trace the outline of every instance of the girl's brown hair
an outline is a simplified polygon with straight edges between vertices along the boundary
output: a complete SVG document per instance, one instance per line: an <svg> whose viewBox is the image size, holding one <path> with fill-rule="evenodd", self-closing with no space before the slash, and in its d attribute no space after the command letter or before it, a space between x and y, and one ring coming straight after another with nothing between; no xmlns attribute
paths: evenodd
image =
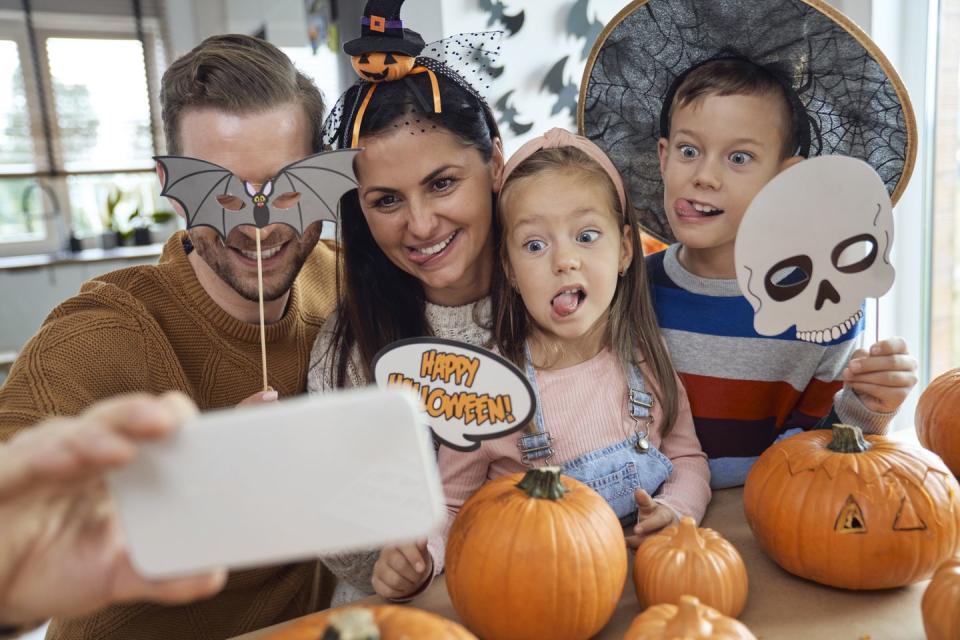
<svg viewBox="0 0 960 640"><path fill-rule="evenodd" d="M650 390L661 404L663 417L661 437L666 437L672 429L678 413L679 391L675 370L657 324L638 235L632 239L636 251L623 276L618 279L606 326L605 343L615 351L625 366L645 362L654 375ZM613 182L604 169L579 148L566 146L539 150L526 159L510 173L500 191L498 251L503 267L499 272L504 273L508 264L504 207L510 193L520 181L548 171L577 172L586 179L602 181L608 196L608 205L620 223L620 228L627 224L631 229L638 229L633 208L627 200L626 212L621 210L620 200ZM504 356L522 368L525 360L525 343L532 330L532 323L520 295L502 275L493 278L492 301L494 312L494 337L498 348Z"/></svg>

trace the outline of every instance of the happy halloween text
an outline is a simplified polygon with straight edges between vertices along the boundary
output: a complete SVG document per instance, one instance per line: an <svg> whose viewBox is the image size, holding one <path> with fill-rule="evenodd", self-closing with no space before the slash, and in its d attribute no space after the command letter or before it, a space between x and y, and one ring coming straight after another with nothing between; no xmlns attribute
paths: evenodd
<svg viewBox="0 0 960 640"><path fill-rule="evenodd" d="M432 387L400 373L390 373L388 379L388 385L410 389L419 394L424 409L430 417L461 420L466 424L476 423L478 425L504 423L511 424L516 420L512 413L512 402L509 395L480 394L470 391L458 391L452 392L440 387ZM431 350L422 353L419 377L429 381L439 381L449 384L454 383L472 389L480 364L480 358L453 353L447 353Z"/></svg>

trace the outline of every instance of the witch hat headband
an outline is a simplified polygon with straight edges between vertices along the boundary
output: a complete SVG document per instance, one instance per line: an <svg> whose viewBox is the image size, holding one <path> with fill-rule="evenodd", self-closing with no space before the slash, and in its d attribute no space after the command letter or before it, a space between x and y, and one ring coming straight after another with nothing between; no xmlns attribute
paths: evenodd
<svg viewBox="0 0 960 640"><path fill-rule="evenodd" d="M584 72L578 104L579 131L606 151L622 175L642 226L653 236L668 243L675 241L666 219L657 148L662 133L661 120L680 78L692 68L722 57L739 57L763 67L789 67L787 98L802 113L809 156L836 154L857 157L869 163L880 175L895 204L907 185L915 162L917 146L916 122L907 91L896 71L874 42L850 19L820 0L633 0L604 29L593 48Z"/></svg>
<svg viewBox="0 0 960 640"><path fill-rule="evenodd" d="M404 28L399 13L404 0L368 0L361 23L361 37L344 43L344 52L352 56L352 66L363 81L370 83L354 117L350 140L350 147L357 148L362 120L379 82L401 80L413 75L424 73L430 78L432 94L432 111L439 114L442 108L438 82L434 71L417 63L416 57L424 48L423 39L417 32Z"/></svg>
<svg viewBox="0 0 960 640"><path fill-rule="evenodd" d="M486 108L486 101L481 92L489 90L492 77L490 70L499 57L502 31L460 33L425 45L419 34L403 26L399 11L404 0L368 0L361 23L361 36L344 44L344 52L352 56L351 62L360 80L344 92L332 109L323 126L324 143L340 148L357 148L362 121L377 87L382 83L400 81L407 83L422 113L442 113L439 77L457 84L473 97L482 108ZM412 78L421 73L429 79L429 92L423 91Z"/></svg>
<svg viewBox="0 0 960 640"><path fill-rule="evenodd" d="M382 52L398 53L411 57L416 57L423 50L424 42L420 34L404 27L399 15L404 0L368 0L361 21L361 37L347 42L343 45L344 52L352 56Z"/></svg>

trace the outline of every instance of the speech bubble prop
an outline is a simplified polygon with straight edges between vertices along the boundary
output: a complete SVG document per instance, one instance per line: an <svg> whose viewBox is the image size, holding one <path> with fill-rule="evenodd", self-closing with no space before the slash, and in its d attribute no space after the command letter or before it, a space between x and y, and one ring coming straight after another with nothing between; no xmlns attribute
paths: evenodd
<svg viewBox="0 0 960 640"><path fill-rule="evenodd" d="M800 162L777 175L754 197L741 222L735 244L736 273L739 287L754 309L754 329L761 335L773 337L795 326L797 339L823 344L839 339L861 322L864 298L882 296L893 284L895 271L890 259L894 228L891 201L880 177L868 163L846 156L822 156Z"/></svg>
<svg viewBox="0 0 960 640"><path fill-rule="evenodd" d="M461 451L477 450L482 440L501 437L522 428L533 416L536 408L535 394L528 380L513 364L493 352L461 342L439 338L415 338L397 341L388 345L377 354L373 363L374 377L379 387L399 387L409 389L418 395L429 426L436 437L445 445Z"/></svg>

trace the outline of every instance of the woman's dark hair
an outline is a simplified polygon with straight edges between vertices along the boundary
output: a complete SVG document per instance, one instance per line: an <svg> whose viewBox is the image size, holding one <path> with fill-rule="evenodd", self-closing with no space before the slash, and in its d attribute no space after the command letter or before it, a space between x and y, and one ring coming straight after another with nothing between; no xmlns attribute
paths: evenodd
<svg viewBox="0 0 960 640"><path fill-rule="evenodd" d="M340 254L337 267L338 314L330 347L325 357L333 383L339 387L345 386L347 366L354 345L358 351L362 374L372 383L372 360L378 351L395 340L433 334L425 318L425 296L421 282L392 263L376 243L364 218L357 190L351 190L340 202ZM452 71L436 74L442 106L440 114L422 108L425 96L432 105L431 87L426 73L396 81L381 83L376 89L364 113L360 128L360 138L392 133L412 117L427 121L430 125L450 132L465 144L478 150L485 161L490 161L499 131L494 117L487 104L465 87ZM353 127L352 119L344 117L342 126ZM365 85L356 85L351 90L366 90ZM405 125L402 130L419 134ZM350 104L350 94L343 104ZM491 192L491 202L496 202Z"/></svg>

